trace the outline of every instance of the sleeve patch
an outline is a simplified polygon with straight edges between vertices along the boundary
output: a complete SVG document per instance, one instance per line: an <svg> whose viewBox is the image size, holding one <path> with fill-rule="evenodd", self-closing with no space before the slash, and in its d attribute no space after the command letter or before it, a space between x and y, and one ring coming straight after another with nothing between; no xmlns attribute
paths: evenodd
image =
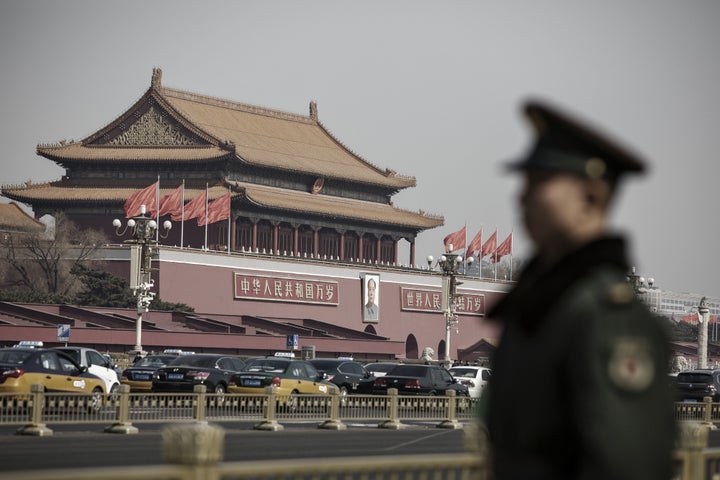
<svg viewBox="0 0 720 480"><path fill-rule="evenodd" d="M612 346L608 364L608 372L611 383L620 390L632 393L637 393L646 390L652 383L656 374L653 360L648 343L640 338L621 338L616 340Z"/></svg>

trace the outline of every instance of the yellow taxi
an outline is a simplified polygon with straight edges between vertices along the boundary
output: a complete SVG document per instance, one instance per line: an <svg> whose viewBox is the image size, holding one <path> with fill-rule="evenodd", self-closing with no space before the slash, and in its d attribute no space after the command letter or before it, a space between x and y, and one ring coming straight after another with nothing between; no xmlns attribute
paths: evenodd
<svg viewBox="0 0 720 480"><path fill-rule="evenodd" d="M0 393L30 393L32 384L40 384L44 386L46 392L66 392L95 394L93 398L98 398L91 403L99 405L103 402L105 394L105 383L99 378L87 372L87 368L79 365L64 353L53 349L21 348L0 348Z"/></svg>
<svg viewBox="0 0 720 480"><path fill-rule="evenodd" d="M236 374L232 377L228 386L228 393L258 394L264 393L266 387L275 387L277 395L308 394L318 394L327 395L334 391L338 393L338 387L325 380L326 376L322 374L309 362L288 357L273 357L254 358L247 361L243 371Z"/></svg>

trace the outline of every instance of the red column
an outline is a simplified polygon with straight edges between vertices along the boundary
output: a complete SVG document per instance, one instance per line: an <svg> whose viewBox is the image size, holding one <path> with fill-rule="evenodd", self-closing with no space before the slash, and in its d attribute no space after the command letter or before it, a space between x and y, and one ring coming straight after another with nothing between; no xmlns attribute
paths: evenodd
<svg viewBox="0 0 720 480"><path fill-rule="evenodd" d="M345 257L345 231L341 231L340 233L340 237L339 242L340 240L339 251L339 259L344 261Z"/></svg>
<svg viewBox="0 0 720 480"><path fill-rule="evenodd" d="M299 253L298 249L299 239L299 225L295 225L294 227L293 225L293 255L297 257Z"/></svg>
<svg viewBox="0 0 720 480"><path fill-rule="evenodd" d="M313 228L313 255L316 259L317 258L319 253L319 229L315 228Z"/></svg>
<svg viewBox="0 0 720 480"><path fill-rule="evenodd" d="M279 228L279 224L275 224L273 230L273 250L272 254L276 253L278 249L278 240Z"/></svg>
<svg viewBox="0 0 720 480"><path fill-rule="evenodd" d="M364 251L363 244L363 240L364 234L361 232L357 232L358 236L358 261L361 262L364 260L363 251Z"/></svg>
<svg viewBox="0 0 720 480"><path fill-rule="evenodd" d="M257 248L257 221L253 221L252 236L252 251L254 252Z"/></svg>
<svg viewBox="0 0 720 480"><path fill-rule="evenodd" d="M375 257L376 259L376 263L379 263L381 259L381 236L378 236L376 242L376 253Z"/></svg>
<svg viewBox="0 0 720 480"><path fill-rule="evenodd" d="M409 259L411 268L412 267L414 267L415 263L415 242L414 237L410 243L410 259Z"/></svg>

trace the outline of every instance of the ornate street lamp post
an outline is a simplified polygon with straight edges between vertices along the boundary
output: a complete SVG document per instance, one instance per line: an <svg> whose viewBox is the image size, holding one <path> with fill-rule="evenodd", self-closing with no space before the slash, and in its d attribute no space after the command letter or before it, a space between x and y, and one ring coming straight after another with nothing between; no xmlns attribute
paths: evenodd
<svg viewBox="0 0 720 480"><path fill-rule="evenodd" d="M441 309L445 318L445 352L444 363L446 368L450 368L452 365L450 342L450 332L453 327L457 328L459 321L456 311L457 287L463 283L457 281L458 267L463 261L463 256L452 253L444 253L437 261L436 265L439 266L442 272L442 292ZM427 258L428 267L433 268L434 256L430 255ZM468 257L467 263L472 264L474 258ZM452 251L453 246L449 244L449 251Z"/></svg>
<svg viewBox="0 0 720 480"><path fill-rule="evenodd" d="M118 236L123 236L129 229L133 238L124 242L130 244L130 288L137 297L137 317L135 347L128 353L145 357L146 352L142 348L141 336L142 332L142 314L147 311L155 295L150 289L155 285L151 275L151 267L153 248L157 246L156 234L157 230L157 222L146 215L146 205L141 205L140 214L129 219L125 227L121 231L122 223L119 219L114 219L112 223ZM161 238L166 238L173 224L167 219L163 224L164 233Z"/></svg>

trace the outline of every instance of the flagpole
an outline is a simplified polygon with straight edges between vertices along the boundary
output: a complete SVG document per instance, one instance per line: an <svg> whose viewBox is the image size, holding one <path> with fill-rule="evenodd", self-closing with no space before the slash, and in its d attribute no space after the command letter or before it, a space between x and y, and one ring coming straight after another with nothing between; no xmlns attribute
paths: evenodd
<svg viewBox="0 0 720 480"><path fill-rule="evenodd" d="M208 249L207 238L208 226L207 228L208 212L208 183L206 183L205 209L205 222L204 243L204 250L207 251Z"/></svg>
<svg viewBox="0 0 720 480"><path fill-rule="evenodd" d="M160 223L159 214L160 207L159 202L160 197L159 193L160 189L160 176L159 173L157 178L156 197L156 223L159 227ZM156 242L159 242L159 234L160 228L156 228Z"/></svg>
<svg viewBox="0 0 720 480"><path fill-rule="evenodd" d="M180 248L183 249L184 239L184 215L185 201L184 203L185 195L185 180L183 177L182 183L181 206L181 231L180 244Z"/></svg>
<svg viewBox="0 0 720 480"><path fill-rule="evenodd" d="M496 235L495 248L493 253L494 263L493 261L494 267L494 279L496 282L497 278L497 239L499 236L497 226L496 229Z"/></svg>
<svg viewBox="0 0 720 480"><path fill-rule="evenodd" d="M467 273L465 270L465 266L467 263L467 219L465 222L465 242L463 243L465 246L465 252L463 255L463 275Z"/></svg>
<svg viewBox="0 0 720 480"><path fill-rule="evenodd" d="M513 245L514 239L513 230L511 230L510 254L510 279L508 280L512 281L513 277Z"/></svg>
<svg viewBox="0 0 720 480"><path fill-rule="evenodd" d="M231 205L231 199L230 197L229 206L228 224L227 241L227 250L228 256L230 253L231 231L232 210ZM228 188L228 195L231 195L231 191L229 187Z"/></svg>

